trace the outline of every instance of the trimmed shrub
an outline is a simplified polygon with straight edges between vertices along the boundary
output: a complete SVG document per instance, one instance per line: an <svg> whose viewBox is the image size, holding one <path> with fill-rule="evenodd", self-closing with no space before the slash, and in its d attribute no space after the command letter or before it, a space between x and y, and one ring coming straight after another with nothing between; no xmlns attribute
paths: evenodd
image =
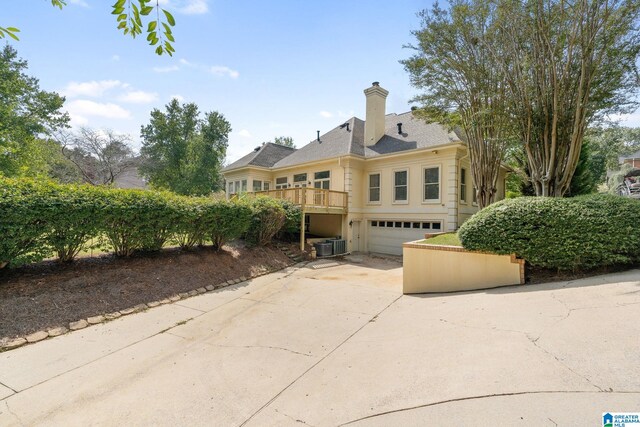
<svg viewBox="0 0 640 427"><path fill-rule="evenodd" d="M51 199L50 194L55 192L55 186L47 183L36 183L32 181L0 178L0 269L6 266L16 267L33 262L39 261L51 254L44 241L44 236L48 229L48 225L45 219L45 209Z"/></svg>
<svg viewBox="0 0 640 427"><path fill-rule="evenodd" d="M205 230L205 234L211 241L215 250L220 250L224 244L239 238L246 233L250 225L251 215L252 212L250 207L244 200L235 200L231 201L223 200L218 201L210 200L203 205L203 215L202 222Z"/></svg>
<svg viewBox="0 0 640 427"><path fill-rule="evenodd" d="M285 219L284 224L278 233L279 238L287 240L292 240L294 236L300 233L300 230L302 218L302 212L301 207L287 200L278 200L285 212Z"/></svg>
<svg viewBox="0 0 640 427"><path fill-rule="evenodd" d="M125 257L132 255L137 250L159 250L167 239L174 223L174 213L171 209L171 205L163 194L144 190L116 190L104 189L100 193L104 206L103 211L98 219L99 227L106 238L107 247L111 248L117 256Z"/></svg>
<svg viewBox="0 0 640 427"><path fill-rule="evenodd" d="M100 217L104 205L98 189L90 186L57 185L54 192L49 194L48 202L42 212L47 224L47 231L44 237L45 242L57 256L59 261L64 262L72 261L86 246L90 239L97 236L99 231L99 225L96 219Z"/></svg>
<svg viewBox="0 0 640 427"><path fill-rule="evenodd" d="M627 198L601 194L567 198L522 197L498 202L475 214L460 228L458 234L465 249L506 254L514 253L535 266L565 270L585 269L616 264L632 263L638 260L638 245L640 241L640 229L637 225L637 220L640 216L640 202Z"/></svg>
<svg viewBox="0 0 640 427"><path fill-rule="evenodd" d="M198 198L176 197L173 202L176 215L174 226L174 232L171 241L177 244L184 250L190 250L198 245L202 245L207 235L207 228L204 221L205 207L209 200L205 198Z"/></svg>
<svg viewBox="0 0 640 427"><path fill-rule="evenodd" d="M246 235L247 241L253 244L263 246L269 244L273 238L282 228L285 223L285 210L279 200L266 197L257 197L251 201L251 219L250 226Z"/></svg>

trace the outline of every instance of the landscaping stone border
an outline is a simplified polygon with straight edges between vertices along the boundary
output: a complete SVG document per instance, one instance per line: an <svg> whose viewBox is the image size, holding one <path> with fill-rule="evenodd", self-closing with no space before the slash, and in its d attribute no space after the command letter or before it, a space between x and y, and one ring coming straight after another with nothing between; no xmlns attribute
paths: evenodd
<svg viewBox="0 0 640 427"><path fill-rule="evenodd" d="M121 317L143 311L163 305L172 303L195 296L214 291L233 285L245 282L252 279L283 270L303 261L304 254L296 254L291 251L289 246L276 244L276 247L281 250L293 262L282 268L273 268L257 274L253 275L248 278L244 276L236 279L230 280L214 285L209 285L192 290L192 291L179 293L158 301L153 301L117 311L112 313L106 313L79 320L72 322L65 326L54 327L47 330L38 331L21 337L17 337L6 343L0 346L0 353L6 351L12 350L26 345L38 342L74 331L83 329L87 327L111 321Z"/></svg>

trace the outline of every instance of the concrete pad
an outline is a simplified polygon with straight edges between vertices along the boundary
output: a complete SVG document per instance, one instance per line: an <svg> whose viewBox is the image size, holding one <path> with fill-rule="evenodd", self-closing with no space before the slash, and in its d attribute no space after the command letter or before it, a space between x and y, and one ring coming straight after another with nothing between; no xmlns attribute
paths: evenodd
<svg viewBox="0 0 640 427"><path fill-rule="evenodd" d="M186 307L206 312L211 311L222 305L241 297L253 295L257 292L265 293L265 290L273 289L272 293L281 287L277 284L291 272L287 269L273 274L259 277L246 282L236 284L223 288L195 297L179 301L177 304Z"/></svg>
<svg viewBox="0 0 640 427"><path fill-rule="evenodd" d="M202 314L198 311L175 305L165 305L146 312L128 316L109 322L97 325L17 349L0 354L0 382L16 390L20 391L105 356L158 333L180 322Z"/></svg>
<svg viewBox="0 0 640 427"><path fill-rule="evenodd" d="M637 412L640 393L627 394L619 393L552 393L544 393L489 397L440 404L377 416L348 424L355 427L394 426L424 426L427 419L429 425L474 426L482 427L507 426L595 426L602 425L602 412Z"/></svg>
<svg viewBox="0 0 640 427"><path fill-rule="evenodd" d="M271 348L222 348L200 343L186 343L180 338L167 334L160 334L126 349L8 398L5 403L24 425L238 425L265 404L278 392L318 360L313 358ZM11 425L11 416L0 414L0 425Z"/></svg>
<svg viewBox="0 0 640 427"><path fill-rule="evenodd" d="M15 393L14 392L14 391L7 387L1 384L0 385L0 400L1 400Z"/></svg>
<svg viewBox="0 0 640 427"><path fill-rule="evenodd" d="M327 353L369 320L370 316L355 313L341 312L329 313L321 310L256 302L251 300L239 299L227 304L188 323L172 329L170 333L188 340L202 342L221 348L272 348L307 356L321 357Z"/></svg>

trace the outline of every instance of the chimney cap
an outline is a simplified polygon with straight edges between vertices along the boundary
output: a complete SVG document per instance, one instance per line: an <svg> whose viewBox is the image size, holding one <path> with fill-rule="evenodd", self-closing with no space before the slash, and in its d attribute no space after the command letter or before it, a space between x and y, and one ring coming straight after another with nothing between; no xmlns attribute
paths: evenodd
<svg viewBox="0 0 640 427"><path fill-rule="evenodd" d="M379 82L378 81L374 81L372 84L372 86L379 86Z"/></svg>

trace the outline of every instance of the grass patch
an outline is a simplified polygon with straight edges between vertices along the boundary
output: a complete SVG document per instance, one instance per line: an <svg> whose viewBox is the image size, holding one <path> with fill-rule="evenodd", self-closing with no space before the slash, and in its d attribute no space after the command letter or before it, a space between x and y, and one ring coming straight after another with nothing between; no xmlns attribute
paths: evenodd
<svg viewBox="0 0 640 427"><path fill-rule="evenodd" d="M455 246L462 247L462 245L456 233L445 233L432 238L423 240L418 243L441 245Z"/></svg>

